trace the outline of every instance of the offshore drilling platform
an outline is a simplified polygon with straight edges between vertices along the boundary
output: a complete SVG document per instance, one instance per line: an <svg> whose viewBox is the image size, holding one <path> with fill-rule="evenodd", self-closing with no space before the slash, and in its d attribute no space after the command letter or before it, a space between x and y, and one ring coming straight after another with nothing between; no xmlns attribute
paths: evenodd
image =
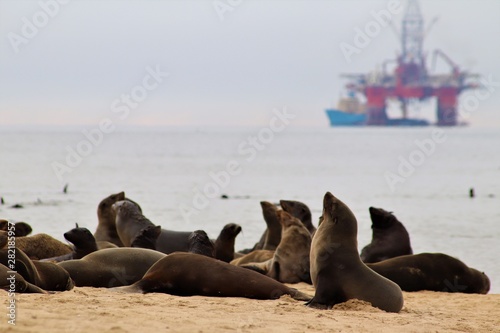
<svg viewBox="0 0 500 333"><path fill-rule="evenodd" d="M424 30L424 20L417 0L409 0L407 8L401 25L401 51L397 59L384 60L381 71L368 74L346 74L341 76L350 80L346 87L349 96L340 100L338 108L326 110L332 126L424 126L429 125L428 120L408 118L408 105L416 104L436 97L437 111L437 126L455 126L460 125L457 115L458 101L459 94L466 89L475 89L481 85L476 82L480 75L463 72L442 50L434 50L433 55L434 63L439 56L449 65L450 73L429 75L426 65L426 57L423 50ZM399 101L401 108L401 118L389 118L387 114L387 103L391 100ZM396 62L393 73L386 72L387 63ZM366 104L362 105L356 97L360 94L366 99Z"/></svg>

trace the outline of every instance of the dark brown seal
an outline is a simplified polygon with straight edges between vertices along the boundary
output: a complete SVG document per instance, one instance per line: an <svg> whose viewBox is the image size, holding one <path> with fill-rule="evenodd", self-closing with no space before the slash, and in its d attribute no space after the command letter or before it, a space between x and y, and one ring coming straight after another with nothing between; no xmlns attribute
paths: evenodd
<svg viewBox="0 0 500 333"><path fill-rule="evenodd" d="M0 265L0 289L2 289L10 292L13 288L15 293L46 293L48 292L35 285L26 281L22 275L18 273L14 272L9 268L3 265Z"/></svg>
<svg viewBox="0 0 500 333"><path fill-rule="evenodd" d="M65 261L58 263L58 265L68 271L76 286L104 287L107 288L128 285L141 279L147 270L157 261L165 256L165 254L149 249L135 248L113 248L111 249L105 249L94 252L81 259Z"/></svg>
<svg viewBox="0 0 500 333"><path fill-rule="evenodd" d="M302 202L289 200L280 200L280 204L284 211L299 219L309 231L311 235L314 235L316 228L312 223L312 215L310 210L308 206Z"/></svg>
<svg viewBox="0 0 500 333"><path fill-rule="evenodd" d="M209 238L205 231L201 230L197 230L192 232L188 239L189 243L189 252L198 254L214 258L216 252L214 244Z"/></svg>
<svg viewBox="0 0 500 333"><path fill-rule="evenodd" d="M439 253L423 253L415 255L406 255L385 260L377 263L367 264L372 270L398 284L403 291L418 291L423 290L486 294L490 288L490 281L486 274L468 266L461 261L445 254Z"/></svg>
<svg viewBox="0 0 500 333"><path fill-rule="evenodd" d="M225 225L215 242L215 258L221 260L225 262L229 262L234 259L235 248L234 250L236 236L240 233L242 229L239 225L232 223Z"/></svg>
<svg viewBox="0 0 500 333"><path fill-rule="evenodd" d="M316 292L314 298L307 304L311 307L320 308L329 308L336 304L344 302L350 299L357 299L368 302L374 306L389 312L399 312L403 305L403 297L402 292L398 285L376 273L365 265L360 259L357 247L357 222L355 217L348 206L327 191L323 203L323 219L313 238L310 255L311 265L310 273Z"/></svg>
<svg viewBox="0 0 500 333"><path fill-rule="evenodd" d="M153 265L141 280L128 287L116 288L117 291L142 293L159 292L182 296L191 296L196 295L222 297L242 297L256 299L276 299L283 295L289 295L298 300L309 300L310 297L275 280L253 271L232 265L216 259L196 254L179 252L166 256Z"/></svg>
<svg viewBox="0 0 500 333"><path fill-rule="evenodd" d="M15 250L15 262L12 261L12 251L8 249L4 249L0 250L0 263L7 267L11 267L18 273L28 282L44 290L51 291L61 291L70 290L73 288L74 284L67 271L53 263L47 262L32 261L21 249L17 248Z"/></svg>
<svg viewBox="0 0 500 333"><path fill-rule="evenodd" d="M406 229L403 225L393 214L380 208L370 207L369 210L372 222L372 239L371 243L365 246L362 250L360 255L363 262L368 263L372 263L403 255L413 254L410 242L410 238Z"/></svg>

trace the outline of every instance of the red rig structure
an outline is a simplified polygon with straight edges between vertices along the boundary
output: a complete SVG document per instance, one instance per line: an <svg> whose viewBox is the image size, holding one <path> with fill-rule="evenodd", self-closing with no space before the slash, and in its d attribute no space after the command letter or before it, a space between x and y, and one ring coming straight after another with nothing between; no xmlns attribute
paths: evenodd
<svg viewBox="0 0 500 333"><path fill-rule="evenodd" d="M383 126L392 125L428 125L426 120L409 119L407 115L408 105L436 97L437 101L437 126L455 126L459 125L457 117L458 96L463 90L478 88L480 84L466 82L471 78L479 78L478 74L472 74L461 71L455 63L439 49L434 51L434 63L438 55L451 67L451 73L443 74L429 75L426 68L425 57L422 50L424 35L424 23L418 2L414 0L409 0L407 9L402 22L401 34L402 52L396 60L384 60L381 73L361 74L348 74L342 76L353 80L345 87L352 93L362 93L366 98L366 116L365 125L379 125ZM402 105L402 118L394 119L388 118L386 111L386 103L387 99L397 99ZM396 62L397 64L393 74L386 74L385 67L388 62Z"/></svg>

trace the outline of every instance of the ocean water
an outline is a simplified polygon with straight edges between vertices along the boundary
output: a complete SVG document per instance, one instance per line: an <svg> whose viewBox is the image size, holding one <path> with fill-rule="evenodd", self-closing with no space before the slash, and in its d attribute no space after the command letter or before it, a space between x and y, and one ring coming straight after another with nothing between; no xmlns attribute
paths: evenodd
<svg viewBox="0 0 500 333"><path fill-rule="evenodd" d="M329 190L351 207L358 220L358 244L360 249L371 240L369 206L381 207L394 213L409 231L414 252L441 252L457 257L470 266L486 272L492 282L491 292L500 293L500 131L491 129L463 128L438 129L430 128L288 128L278 133L264 128L123 128L89 141L80 129L55 129L1 128L0 133L0 194L6 202L0 206L0 218L29 222L36 233L45 232L63 241L64 232L74 227L75 222L94 231L97 224L96 208L100 200L112 193L123 191L142 206L144 214L157 225L174 230L191 230L202 229L215 239L225 224L233 222L241 225L243 229L236 242L236 249L250 247L258 240L265 227L259 204L262 200L277 202L281 199L301 200L310 206L315 221L321 215L323 194ZM476 198L469 198L469 190L474 187ZM16 203L23 204L22 210L9 207ZM68 183L68 193L63 195L62 188ZM221 194L229 195L229 199L220 199Z"/></svg>

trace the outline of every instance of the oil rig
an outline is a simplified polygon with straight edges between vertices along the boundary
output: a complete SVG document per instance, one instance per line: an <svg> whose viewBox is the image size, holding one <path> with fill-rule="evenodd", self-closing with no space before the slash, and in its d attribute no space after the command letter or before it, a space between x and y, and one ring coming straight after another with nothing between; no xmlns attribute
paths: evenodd
<svg viewBox="0 0 500 333"><path fill-rule="evenodd" d="M408 117L408 106L428 100L436 97L437 111L437 126L455 126L460 125L457 115L458 97L461 92L467 89L474 89L481 86L475 82L480 75L463 72L442 50L434 50L433 55L433 63L439 56L450 66L450 72L445 74L429 74L426 65L426 56L423 51L424 29L424 20L417 0L409 0L407 9L403 18L400 35L401 39L401 50L396 59L385 60L382 65L382 70L368 74L346 74L341 76L350 80L346 87L349 96L340 101L337 109L327 109L326 111L332 126L422 126L429 125L429 121L422 119L413 119ZM387 103L391 100L400 102L402 114L401 118L389 118L386 111ZM393 73L386 72L387 63L396 63ZM366 100L366 104L361 106L356 97L360 93Z"/></svg>

